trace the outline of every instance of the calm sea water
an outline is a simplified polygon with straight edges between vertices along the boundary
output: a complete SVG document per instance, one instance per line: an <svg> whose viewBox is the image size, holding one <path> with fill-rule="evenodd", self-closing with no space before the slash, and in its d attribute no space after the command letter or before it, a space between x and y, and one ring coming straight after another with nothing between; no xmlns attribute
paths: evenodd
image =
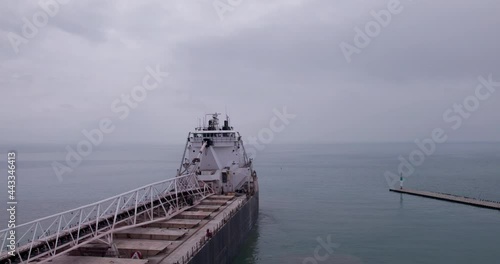
<svg viewBox="0 0 500 264"><path fill-rule="evenodd" d="M335 144L331 145L270 145L255 158L260 182L260 216L258 225L235 262L239 264L306 263L500 263L500 212L423 198L390 193L383 175L386 170L397 171L399 155L407 156L416 146L410 144ZM64 146L14 146L18 153L18 220L24 222L83 205L150 183L173 176L180 162L183 146L155 146L139 145L99 147L73 172L64 176L60 183L51 168L52 161L64 159ZM406 187L443 192L500 201L500 143L449 143L438 147L437 152L426 160L405 182ZM321 259L315 258L315 250L322 245L318 240L334 243L333 251L320 250ZM6 226L6 212L0 214L0 225ZM6 171L6 162L0 161L2 171ZM6 156L2 147L2 158Z"/></svg>

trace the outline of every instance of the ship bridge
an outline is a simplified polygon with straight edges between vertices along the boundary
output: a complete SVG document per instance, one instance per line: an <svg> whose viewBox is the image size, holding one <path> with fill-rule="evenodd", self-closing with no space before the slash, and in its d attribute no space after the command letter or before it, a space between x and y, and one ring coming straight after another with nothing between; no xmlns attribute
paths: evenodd
<svg viewBox="0 0 500 264"><path fill-rule="evenodd" d="M228 116L221 125L218 113L206 115L212 118L208 122L204 122L205 126L200 126L196 128L194 132L189 133L184 152L183 159L179 172L183 172L183 169L190 169L190 164L199 157L199 153L203 152L202 156L203 158L194 169L200 180L208 184L218 195L227 192L248 193L252 185L255 175L252 166L252 160L247 156L241 136L231 125Z"/></svg>

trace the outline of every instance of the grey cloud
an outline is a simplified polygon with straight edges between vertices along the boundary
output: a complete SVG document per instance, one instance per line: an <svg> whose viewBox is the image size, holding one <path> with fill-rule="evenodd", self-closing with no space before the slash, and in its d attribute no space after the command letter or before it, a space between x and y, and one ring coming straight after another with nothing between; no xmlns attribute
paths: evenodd
<svg viewBox="0 0 500 264"><path fill-rule="evenodd" d="M411 140L426 134L435 127L443 125L442 114L448 107L474 93L478 76L493 73L495 80L500 80L498 44L500 37L496 29L500 26L499 3L491 0L472 3L468 1L401 1L405 9L359 54L354 54L352 62L347 64L339 46L342 41L353 43L354 27L362 27L372 19L370 11L383 9L389 1L262 1L245 1L220 22L210 0L196 2L168 1L123 2L119 1L79 1L62 6L60 11L16 56L4 35L11 30L19 32L23 16L30 16L37 7L10 1L0 4L0 17L0 88L5 96L1 98L2 112L15 110L15 116L0 113L0 137L13 141L78 140L81 130L94 128L102 117L117 118L110 108L112 102L142 82L146 66L160 64L169 71L170 77L148 96L127 119L119 122L111 140L124 141L145 141L178 143L206 112L223 112L226 107L243 133L255 135L260 128L267 126L273 109L285 106L298 116L277 141L321 141L320 135L330 141L391 141ZM453 138L459 140L500 140L499 94L494 94ZM318 137L303 137L311 127L320 131ZM43 131L34 136L33 130Z"/></svg>

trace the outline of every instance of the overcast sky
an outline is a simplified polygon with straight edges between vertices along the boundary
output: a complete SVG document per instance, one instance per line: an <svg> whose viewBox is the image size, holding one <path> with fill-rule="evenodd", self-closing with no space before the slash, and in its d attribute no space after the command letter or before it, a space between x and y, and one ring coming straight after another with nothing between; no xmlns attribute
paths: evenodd
<svg viewBox="0 0 500 264"><path fill-rule="evenodd" d="M388 0L243 0L224 12L221 20L213 0L109 1L70 1L61 5L45 26L37 28L38 34L17 45L19 52L15 52L11 33L23 36L23 25L36 14L45 11L34 1L5 0L0 2L0 143L19 142L73 142L82 139L81 130L97 128L101 119L109 117L117 127L107 141L182 143L187 133L205 113L228 111L236 128L246 136L253 136L269 125L274 109L284 109L296 116L282 132L276 134L277 142L409 141L429 136L433 128L440 127L448 131L451 140L477 141L500 140L500 87L456 130L450 130L451 124L442 120L445 111L474 93L479 83L478 77L493 74L493 80L500 81L500 2L493 0L472 1L468 0L401 0L401 13L393 14L390 22L348 63L339 46L343 42L354 45L355 27L363 29L367 23L375 20L369 12L387 9ZM145 68L158 65L170 74L156 89L147 91L147 97L122 120L111 109L112 103L141 83L148 72Z"/></svg>

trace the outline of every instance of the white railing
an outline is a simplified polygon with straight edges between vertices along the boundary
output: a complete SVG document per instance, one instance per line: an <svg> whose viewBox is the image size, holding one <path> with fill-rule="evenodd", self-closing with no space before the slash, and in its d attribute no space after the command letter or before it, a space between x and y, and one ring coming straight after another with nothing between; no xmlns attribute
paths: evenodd
<svg viewBox="0 0 500 264"><path fill-rule="evenodd" d="M112 243L112 232L146 224L166 219L171 215L189 204L202 199L213 193L209 186L198 180L195 174L189 174L158 182L88 205L33 221L16 227L16 247L14 256L9 255L9 238L11 229L0 230L0 263L28 263L41 260L45 262L91 242L98 240L105 243ZM102 240L107 237L107 241Z"/></svg>

